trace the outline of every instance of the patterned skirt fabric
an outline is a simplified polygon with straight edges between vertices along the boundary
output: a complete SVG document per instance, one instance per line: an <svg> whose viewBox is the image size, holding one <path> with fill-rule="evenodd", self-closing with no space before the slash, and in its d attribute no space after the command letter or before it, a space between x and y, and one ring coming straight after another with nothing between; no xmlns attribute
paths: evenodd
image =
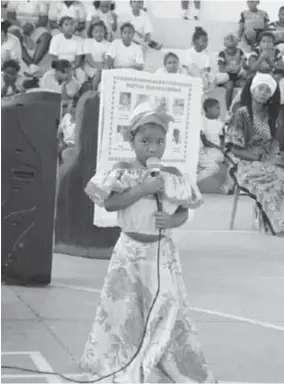
<svg viewBox="0 0 284 384"><path fill-rule="evenodd" d="M156 295L158 284L157 260L158 242L147 244L135 241L122 233L115 247L102 291L95 319L80 364L81 368L92 375L92 379L98 379L104 376L110 376L102 382L127 382L131 383L148 382L162 383L216 382L206 364L201 347L197 339L195 326L190 319L190 310L187 300L186 291L182 276L178 252L171 239L163 237L160 247L160 292L152 310L150 310ZM151 311L148 323L147 318ZM132 364L128 364L133 359Z"/></svg>
<svg viewBox="0 0 284 384"><path fill-rule="evenodd" d="M261 204L262 209L270 222L273 229L276 234L284 231L284 168L273 165L267 162L257 162L240 161L238 164L237 170L235 175L239 186L248 190L251 194L255 196L257 202Z"/></svg>

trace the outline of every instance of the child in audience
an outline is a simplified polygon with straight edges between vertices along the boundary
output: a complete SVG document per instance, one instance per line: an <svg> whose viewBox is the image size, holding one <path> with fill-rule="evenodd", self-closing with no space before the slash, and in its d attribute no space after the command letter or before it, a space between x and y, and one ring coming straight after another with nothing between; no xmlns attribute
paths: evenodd
<svg viewBox="0 0 284 384"><path fill-rule="evenodd" d="M106 56L108 68L131 68L137 70L143 70L144 64L143 53L141 47L132 41L134 36L135 31L133 25L130 23L124 23L121 27L121 39L113 41L108 52Z"/></svg>
<svg viewBox="0 0 284 384"><path fill-rule="evenodd" d="M187 61L185 64L188 74L195 77L199 77L202 79L204 87L204 91L208 91L214 88L215 86L225 84L229 79L229 75L226 73L221 73L213 74L211 71L209 54L205 51L208 45L208 34L204 29L200 27L196 27L192 39L193 45L187 52Z"/></svg>
<svg viewBox="0 0 284 384"><path fill-rule="evenodd" d="M100 20L103 21L107 29L107 40L112 42L113 38L113 33L116 32L117 28L117 16L115 12L114 11L115 7L115 3L111 1L94 1L93 6L89 12L87 18L87 28L89 28L91 24Z"/></svg>
<svg viewBox="0 0 284 384"><path fill-rule="evenodd" d="M259 34L268 28L269 18L267 12L258 9L259 1L247 1L247 5L248 9L243 11L241 14L239 25L239 31L238 36L240 40L244 38L246 42L249 46L253 48L256 46Z"/></svg>
<svg viewBox="0 0 284 384"><path fill-rule="evenodd" d="M60 33L59 25L60 21L63 17L71 17L74 21L74 32L78 35L82 34L82 32L85 28L86 24L86 11L83 2L77 1L50 1L48 16L51 31L53 36Z"/></svg>
<svg viewBox="0 0 284 384"><path fill-rule="evenodd" d="M57 92L61 93L63 101L67 101L74 98L78 93L80 89L80 85L76 78L72 76L72 67L71 63L67 60L54 60L52 63L52 69L47 72L43 76L40 81L40 88Z"/></svg>
<svg viewBox="0 0 284 384"><path fill-rule="evenodd" d="M284 6L281 6L279 10L279 15L278 13L279 20L269 25L269 30L270 30L274 33L275 39L275 44L276 48L278 48L282 54L283 56L284 54Z"/></svg>
<svg viewBox="0 0 284 384"><path fill-rule="evenodd" d="M59 125L59 131L58 129L59 136L61 136L65 146L65 148L70 146L74 146L75 144L75 119L76 109L77 99L75 98L69 102L67 107L67 111L66 112L62 118Z"/></svg>
<svg viewBox="0 0 284 384"><path fill-rule="evenodd" d="M259 45L252 53L249 59L249 64L250 74L253 75L257 72L266 73L273 73L274 69L278 67L284 65L282 55L278 48L274 47L275 39L274 34L270 31L263 31L259 36Z"/></svg>
<svg viewBox="0 0 284 384"><path fill-rule="evenodd" d="M221 147L221 142L223 134L223 124L220 118L220 105L218 99L209 98L204 101L203 105L204 115L203 120L203 124L200 136L201 140L200 147L199 166L199 170L198 179L199 181L212 175L218 172L220 168L220 164L224 161L224 157L221 151L215 148L214 145Z"/></svg>
<svg viewBox="0 0 284 384"><path fill-rule="evenodd" d="M88 31L88 37L85 41L84 44L85 64L84 69L89 79L92 79L92 89L97 90L101 77L101 71L106 67L105 58L106 54L110 47L110 41L106 40L107 34L107 29L103 21L100 20L91 25Z"/></svg>
<svg viewBox="0 0 284 384"><path fill-rule="evenodd" d="M7 60L2 64L1 73L1 97L10 96L19 93L23 91L23 78L20 74L20 67L19 63L15 60Z"/></svg>
<svg viewBox="0 0 284 384"><path fill-rule="evenodd" d="M49 50L49 54L51 55L53 60L68 60L71 64L76 77L78 81L82 84L85 80L85 75L81 68L80 69L82 59L83 51L83 39L75 35L75 26L74 21L70 16L66 16L61 19L59 23L62 33L56 35L52 38Z"/></svg>
<svg viewBox="0 0 284 384"><path fill-rule="evenodd" d="M179 58L176 54L172 52L169 52L164 55L164 61L163 59L164 65L164 66L156 71L157 74L163 74L167 73L176 74L186 74L186 71L182 68L180 66L180 62Z"/></svg>
<svg viewBox="0 0 284 384"><path fill-rule="evenodd" d="M238 38L232 34L228 34L224 39L224 43L225 49L221 51L218 56L218 61L219 69L221 73L227 73L229 76L229 80L224 85L226 92L226 102L227 110L229 110L232 102L233 92L235 87L240 87L244 84L245 78L244 66L245 64L245 57L244 52L238 47Z"/></svg>

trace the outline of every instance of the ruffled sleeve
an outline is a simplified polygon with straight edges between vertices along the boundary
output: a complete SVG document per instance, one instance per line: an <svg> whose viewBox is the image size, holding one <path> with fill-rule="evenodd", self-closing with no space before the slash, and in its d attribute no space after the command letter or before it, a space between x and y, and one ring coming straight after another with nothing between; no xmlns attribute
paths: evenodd
<svg viewBox="0 0 284 384"><path fill-rule="evenodd" d="M113 192L121 193L126 190L130 187L130 177L125 170L121 169L113 169L115 170L97 172L88 183L85 189L85 192L92 201L100 207L104 207L104 202L109 196Z"/></svg>
<svg viewBox="0 0 284 384"><path fill-rule="evenodd" d="M196 183L193 179L189 174L178 176L171 174L167 174L165 178L165 194L168 201L173 204L187 208L192 208L196 205L202 201L202 196Z"/></svg>

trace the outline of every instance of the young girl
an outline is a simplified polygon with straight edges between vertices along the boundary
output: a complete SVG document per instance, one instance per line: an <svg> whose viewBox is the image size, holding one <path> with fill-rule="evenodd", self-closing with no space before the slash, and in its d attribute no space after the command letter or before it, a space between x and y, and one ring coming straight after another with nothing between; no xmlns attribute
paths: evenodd
<svg viewBox="0 0 284 384"><path fill-rule="evenodd" d="M176 54L172 52L169 52L165 54L164 59L164 66L156 71L157 74L171 73L172 74L186 74L186 70L180 67L180 62L179 58Z"/></svg>
<svg viewBox="0 0 284 384"><path fill-rule="evenodd" d="M130 23L124 23L121 27L121 39L118 39L112 42L109 50L106 55L108 68L130 68L138 70L143 70L144 64L143 53L141 48L142 47L132 42L134 35L135 31L133 25Z"/></svg>
<svg viewBox="0 0 284 384"><path fill-rule="evenodd" d="M188 71L188 74L195 77L200 77L203 82L205 91L209 91L217 85L223 84L229 80L229 76L227 73L223 73L213 74L211 71L209 54L205 51L208 45L208 34L204 29L200 27L196 27L192 39L193 46L188 50L187 55L187 61L185 65Z"/></svg>
<svg viewBox="0 0 284 384"><path fill-rule="evenodd" d="M275 68L279 66L284 66L282 55L278 48L275 48L275 38L274 34L270 31L265 31L260 34L258 41L258 46L252 53L249 60L249 64L250 74L253 75L257 72L268 73L272 74Z"/></svg>
<svg viewBox="0 0 284 384"><path fill-rule="evenodd" d="M89 28L91 24L100 20L103 21L107 29L107 40L112 42L113 38L113 33L116 32L117 28L117 16L114 11L115 7L115 3L111 1L94 1L92 10L88 13L87 20L87 29Z"/></svg>
<svg viewBox="0 0 284 384"><path fill-rule="evenodd" d="M244 70L246 63L244 52L238 47L238 39L234 34L230 34L224 37L224 43L225 49L221 51L218 56L218 61L219 69L220 73L227 73L229 76L229 81L224 84L226 91L226 102L227 110L229 110L232 102L233 92L235 87L241 87L244 85L246 74Z"/></svg>
<svg viewBox="0 0 284 384"><path fill-rule="evenodd" d="M85 74L80 67L82 59L83 51L83 39L80 37L75 35L75 26L74 21L70 16L66 16L61 18L59 23L62 33L56 35L52 38L49 50L49 54L51 55L54 60L62 60L60 59L68 60L71 64L75 75L78 81L82 84L85 80Z"/></svg>
<svg viewBox="0 0 284 384"><path fill-rule="evenodd" d="M136 106L130 119L129 132L129 139L136 158L129 162L121 162L115 165L112 170L97 173L87 185L86 192L94 202L109 211L117 211L118 224L122 230L121 235L115 247L102 291L96 317L80 363L81 368L98 378L108 375L112 382L146 382L152 374L160 377L155 382L166 382L170 377L172 382L214 382L213 376L209 371L204 359L199 342L197 341L195 328L191 321L185 286L183 281L178 251L171 238L171 229L180 227L186 222L188 215L188 208L196 208L201 204L202 200L199 190L189 177L180 173L177 168L161 166L161 173L153 177L147 167L148 160L154 157L158 162L164 154L169 123L174 119L161 108L156 108L147 102ZM159 194L163 210L158 212L154 194ZM158 268L160 273L160 291L157 296ZM157 267L158 253L162 257ZM161 230L161 242L158 238Z"/></svg>
<svg viewBox="0 0 284 384"><path fill-rule="evenodd" d="M105 61L105 57L107 52L110 47L110 42L106 40L107 32L106 26L103 21L99 20L90 26L88 33L88 39L85 40L84 45L84 53L86 56L84 69L89 79L92 79L93 85L94 90L96 90L99 84L101 77L101 72L106 66Z"/></svg>

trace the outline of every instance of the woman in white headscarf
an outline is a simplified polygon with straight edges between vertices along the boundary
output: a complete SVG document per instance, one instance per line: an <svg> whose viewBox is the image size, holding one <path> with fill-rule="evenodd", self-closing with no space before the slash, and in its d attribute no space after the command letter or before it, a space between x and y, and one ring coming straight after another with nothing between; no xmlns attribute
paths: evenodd
<svg viewBox="0 0 284 384"><path fill-rule="evenodd" d="M241 106L237 111L229 126L227 141L227 145L231 156L237 165L230 171L232 176L241 190L249 194L256 202L259 223L262 229L275 235L284 236L284 169L281 165L280 160L279 137L283 135L283 131L277 134L276 129L276 123L280 108L280 93L278 85L271 75L258 73L247 83L242 92L241 99Z"/></svg>

